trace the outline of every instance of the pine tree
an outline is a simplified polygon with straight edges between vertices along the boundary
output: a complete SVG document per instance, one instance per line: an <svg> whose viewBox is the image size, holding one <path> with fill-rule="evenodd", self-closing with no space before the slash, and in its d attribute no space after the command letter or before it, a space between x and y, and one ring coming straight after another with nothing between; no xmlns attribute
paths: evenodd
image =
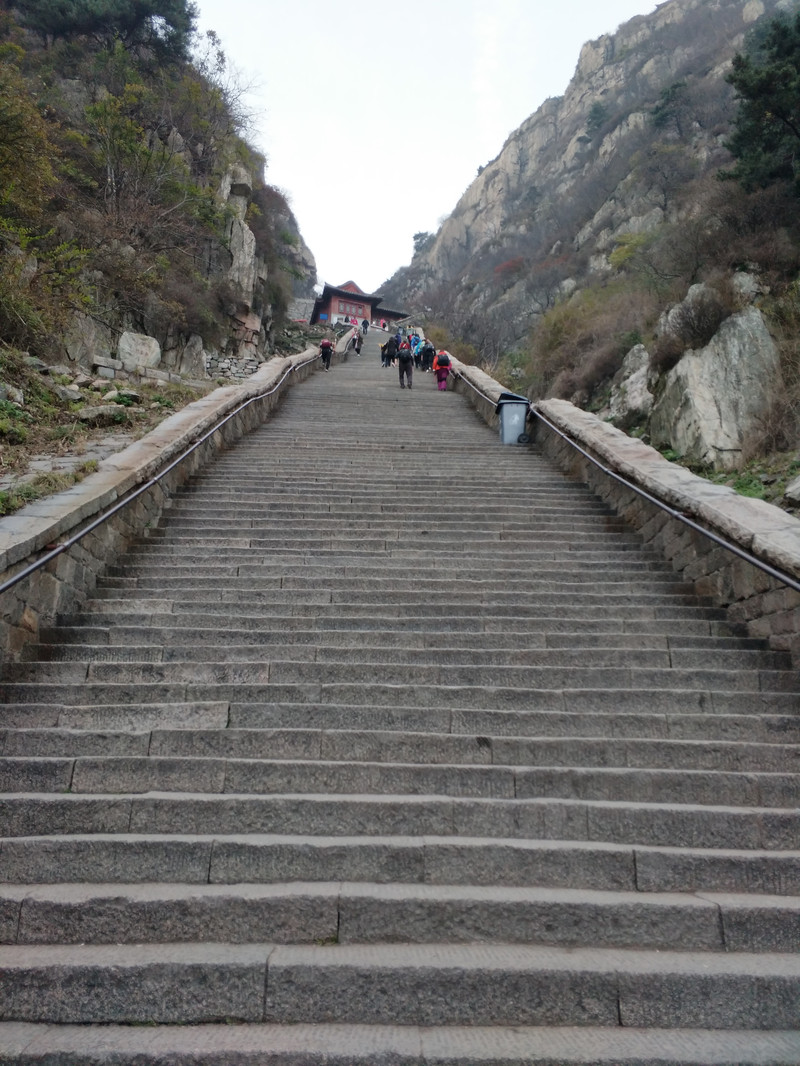
<svg viewBox="0 0 800 1066"><path fill-rule="evenodd" d="M800 11L791 18L780 16L768 23L762 33L752 39L747 54L737 54L727 79L736 91L739 107L733 134L725 144L737 160L735 167L723 176L736 179L749 191L779 182L791 182L800 196Z"/></svg>

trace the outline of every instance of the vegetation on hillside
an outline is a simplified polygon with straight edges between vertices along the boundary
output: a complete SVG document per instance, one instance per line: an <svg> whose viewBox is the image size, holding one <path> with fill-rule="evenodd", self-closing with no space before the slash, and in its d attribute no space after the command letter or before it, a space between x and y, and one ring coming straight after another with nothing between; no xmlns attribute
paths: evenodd
<svg viewBox="0 0 800 1066"><path fill-rule="evenodd" d="M180 334L198 333L211 346L225 334L236 301L217 266L226 241L227 209L217 194L224 174L232 164L241 163L254 175L257 249L267 262L272 285L262 298L279 307L286 305L292 281L286 253L296 234L287 231L286 218L292 215L282 195L264 182L264 159L244 141L248 117L242 95L214 33L199 39L195 31L196 10L187 0L19 0L0 14L0 343L52 360L63 355L63 335L74 311L113 329L130 328L151 334L165 344Z"/></svg>

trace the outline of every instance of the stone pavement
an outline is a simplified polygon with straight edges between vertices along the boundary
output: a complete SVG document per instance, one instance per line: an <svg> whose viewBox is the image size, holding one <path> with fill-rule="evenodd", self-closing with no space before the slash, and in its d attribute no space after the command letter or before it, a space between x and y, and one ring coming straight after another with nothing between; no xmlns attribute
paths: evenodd
<svg viewBox="0 0 800 1066"><path fill-rule="evenodd" d="M294 387L272 420L224 454L177 496L157 528L118 562L79 614L62 620L1 682L0 1061L4 1063L381 1064L787 1064L800 1062L798 684L787 658L730 632L721 613L694 595L604 506L527 447L504 447L457 394L437 392L432 375L416 374L411 393L379 365L375 333L361 354Z"/></svg>

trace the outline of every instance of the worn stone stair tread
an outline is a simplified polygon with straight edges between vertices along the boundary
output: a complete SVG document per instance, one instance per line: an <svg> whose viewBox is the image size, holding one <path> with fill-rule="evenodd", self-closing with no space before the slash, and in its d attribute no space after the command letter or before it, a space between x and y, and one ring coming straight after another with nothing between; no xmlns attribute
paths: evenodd
<svg viewBox="0 0 800 1066"><path fill-rule="evenodd" d="M225 649L191 648L140 648L137 654L123 645L116 654L110 654L102 646L95 655L90 648L83 657L72 653L57 658L44 654L27 660L4 672L8 680L31 681L53 677L62 679L99 676L123 665L129 670L161 664L165 670L195 664L208 670L232 668L241 665L297 660L329 665L374 664L378 669L401 663L407 670L438 665L452 667L484 665L488 670L498 667L553 667L574 666L687 669L787 670L790 664L788 654L757 649L733 650L605 647L601 639L591 647L534 647L527 649L463 649L455 647L419 648L391 644L359 646L291 643L267 646L227 645ZM102 665L106 670L95 670L95 664Z"/></svg>
<svg viewBox="0 0 800 1066"><path fill-rule="evenodd" d="M543 691L536 694L536 708L526 709L490 705L505 702L488 696L481 707L468 707L462 693L456 690L452 699L435 701L428 689L415 690L420 699L414 704L393 692L389 701L383 688L368 690L355 700L352 692L324 687L312 690L296 687L280 692L272 691L269 704L258 700L248 703L229 700L172 702L107 702L66 704L62 701L10 703L4 706L3 722L6 728L118 729L271 728L377 728L394 731L432 726L446 732L486 735L537 735L547 723L547 734L564 727L566 737L585 730L592 736L599 724L611 726L612 735L640 737L652 733L666 737L683 731L713 739L714 731L736 724L736 729L761 728L767 735L790 736L800 725L798 696L764 691L756 694L706 693L695 690L648 694L648 712L641 712L641 697L637 692L612 690L600 694L583 690Z"/></svg>
<svg viewBox="0 0 800 1066"><path fill-rule="evenodd" d="M141 689L155 702L175 702L175 697L207 702L258 695L258 686L294 684L392 686L399 690L430 686L442 690L463 687L479 692L488 689L517 691L519 703L528 702L536 690L562 690L573 683L588 689L649 691L699 688L735 692L779 691L797 695L797 674L793 671L766 670L660 669L656 667L598 666L504 666L486 667L425 665L408 668L398 664L367 665L280 660L269 663L219 664L95 664L72 671L66 669L42 680L9 680L0 684L0 699L9 702L45 702L44 696L71 704L91 696L101 702L114 702L106 698L120 691L128 693L127 703Z"/></svg>
<svg viewBox="0 0 800 1066"><path fill-rule="evenodd" d="M271 704L275 702L371 702L375 705L445 707L466 710L475 708L497 710L540 705L554 709L596 708L602 706L671 707L732 706L732 697L746 697L756 713L763 708L769 695L786 697L779 705L795 712L800 704L800 694L794 690L795 674L774 675L787 683L789 689L758 689L759 678L751 675L726 673L715 687L712 677L704 679L709 688L700 688L698 672L674 674L675 688L658 687L666 678L653 677L653 672L641 671L625 686L625 671L605 671L603 687L593 688L590 681L600 681L595 670L578 679L573 672L570 680L586 680L585 687L573 689L557 683L565 679L553 670L543 679L540 690L495 684L446 683L375 680L373 671L368 672L371 681L341 681L303 676L302 664L291 664L283 679L252 683L228 681L224 682L160 681L139 682L87 681L80 685L52 682L0 682L0 702L60 705L64 708L85 705L87 701L102 704L218 704L235 700L238 706ZM742 677L741 688L732 683Z"/></svg>
<svg viewBox="0 0 800 1066"><path fill-rule="evenodd" d="M206 655L212 647L215 654L262 654L277 647L316 645L347 648L357 647L360 640L366 648L399 644L409 649L466 653L475 650L509 652L518 650L596 647L624 649L681 650L716 652L740 649L749 652L765 651L764 641L732 637L666 633L661 626L657 632L618 632L589 623L581 630L548 632L544 625L538 632L514 633L477 633L469 631L443 633L436 631L382 630L379 636L375 629L320 630L316 629L231 629L226 631L225 644L221 647L219 630L215 627L196 630L189 627L176 627L171 630L124 627L82 630L76 627L49 633L29 654L29 661L115 657L149 656L154 652L176 656Z"/></svg>
<svg viewBox="0 0 800 1066"><path fill-rule="evenodd" d="M267 883L310 880L350 879L439 884L495 884L633 891L755 893L785 896L800 895L800 851L696 847L627 845L579 840L420 835L326 836L257 833L240 834L176 833L171 826L148 832L127 829L83 835L4 838L0 852L0 881L12 883L105 882Z"/></svg>
<svg viewBox="0 0 800 1066"><path fill-rule="evenodd" d="M720 716L709 721L707 716L587 715L499 712L464 712L403 722L391 730L391 722L370 721L359 728L355 710L348 724L344 707L338 717L325 708L330 720L323 726L284 725L244 728L223 724L219 728L175 726L169 722L169 712L165 712L165 725L142 725L137 729L62 728L56 725L0 728L0 757L71 757L94 755L210 756L240 758L284 758L286 753L311 755L350 751L380 762L392 752L413 752L416 762L436 762L442 752L453 752L473 763L492 763L498 750L507 754L503 762L509 762L509 752L538 745L544 748L616 747L623 752L645 754L661 750L679 755L716 756L756 753L796 759L800 738L800 720L775 716L769 720L752 716ZM300 707L284 706L288 713L299 714ZM513 732L513 727L529 726L527 732ZM474 729L468 730L472 713Z"/></svg>
<svg viewBox="0 0 800 1066"><path fill-rule="evenodd" d="M596 842L635 847L675 847L682 841L694 847L779 850L796 842L800 817L797 810L693 807L683 804L559 800L549 797L526 800L496 800L491 808L483 798L419 796L393 797L375 793L357 798L343 793L318 797L306 792L303 799L283 794L226 794L159 792L106 796L53 793L8 795L2 801L6 839L56 834L63 837L114 832L169 834L213 833L217 839L243 832L342 836L360 831L378 836L419 833L444 835L456 840L468 836L574 842Z"/></svg>
<svg viewBox="0 0 800 1066"><path fill-rule="evenodd" d="M0 787L6 792L53 792L95 793L171 791L227 794L306 793L478 796L506 799L540 797L675 803L680 798L684 803L752 807L789 807L798 793L800 774L780 771L675 768L594 765L590 751L585 762L506 765L493 763L409 762L308 758L285 759L142 755L79 756L74 758L36 757L0 757Z"/></svg>
<svg viewBox="0 0 800 1066"><path fill-rule="evenodd" d="M50 1026L45 1024L0 1022L0 1047L9 1066L74 1066L78 1061L86 1066L240 1066L384 1066L536 1066L796 1066L800 1058L800 1031L773 1031L610 1028L604 1027L438 1027L339 1025L284 1025L120 1026Z"/></svg>
<svg viewBox="0 0 800 1066"><path fill-rule="evenodd" d="M792 743L783 731L770 742L716 738L627 735L605 735L596 727L605 723L590 720L596 730L579 737L530 733L526 735L440 731L436 720L427 731L406 728L403 732L366 728L263 728L175 729L168 727L136 732L56 729L17 729L0 732L0 750L3 758L17 758L149 755L154 758L209 758L246 759L322 758L326 760L432 764L461 762L521 767L546 765L583 766L587 758L603 756L602 766L655 767L666 759L680 760L678 769L727 769L724 756L737 757L744 754L753 759L744 772L754 769L787 771L800 761L800 744ZM645 715L634 720L640 729L648 723ZM769 768L758 764L762 760L773 760L775 765ZM101 747L109 749L101 752L92 749ZM114 752L115 743L123 750ZM667 769L676 768L671 760Z"/></svg>
<svg viewBox="0 0 800 1066"><path fill-rule="evenodd" d="M207 943L130 945L14 945L0 948L0 997L6 1021L42 1021L54 1014L62 1022L194 1022L234 1020L291 1023L302 1021L383 1024L563 1025L567 1024L786 1029L795 1022L800 983L800 957L791 954L656 951L637 949L488 944L288 945Z"/></svg>
<svg viewBox="0 0 800 1066"><path fill-rule="evenodd" d="M703 893L693 894L624 892L496 886L297 882L273 885L89 884L24 885L0 884L0 943L132 943L220 939L236 943L266 938L277 943L313 943L336 939L340 943L466 941L638 947L671 949L678 941L684 950L791 951L796 945L796 932L800 916L800 897L789 897Z"/></svg>

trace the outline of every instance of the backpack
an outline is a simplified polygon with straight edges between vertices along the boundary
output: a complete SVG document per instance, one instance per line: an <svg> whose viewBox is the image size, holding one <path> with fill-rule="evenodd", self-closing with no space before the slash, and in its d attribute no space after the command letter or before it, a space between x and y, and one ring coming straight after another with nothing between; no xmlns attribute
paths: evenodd
<svg viewBox="0 0 800 1066"><path fill-rule="evenodd" d="M440 352L438 356L438 367L450 367L450 356L443 352Z"/></svg>

